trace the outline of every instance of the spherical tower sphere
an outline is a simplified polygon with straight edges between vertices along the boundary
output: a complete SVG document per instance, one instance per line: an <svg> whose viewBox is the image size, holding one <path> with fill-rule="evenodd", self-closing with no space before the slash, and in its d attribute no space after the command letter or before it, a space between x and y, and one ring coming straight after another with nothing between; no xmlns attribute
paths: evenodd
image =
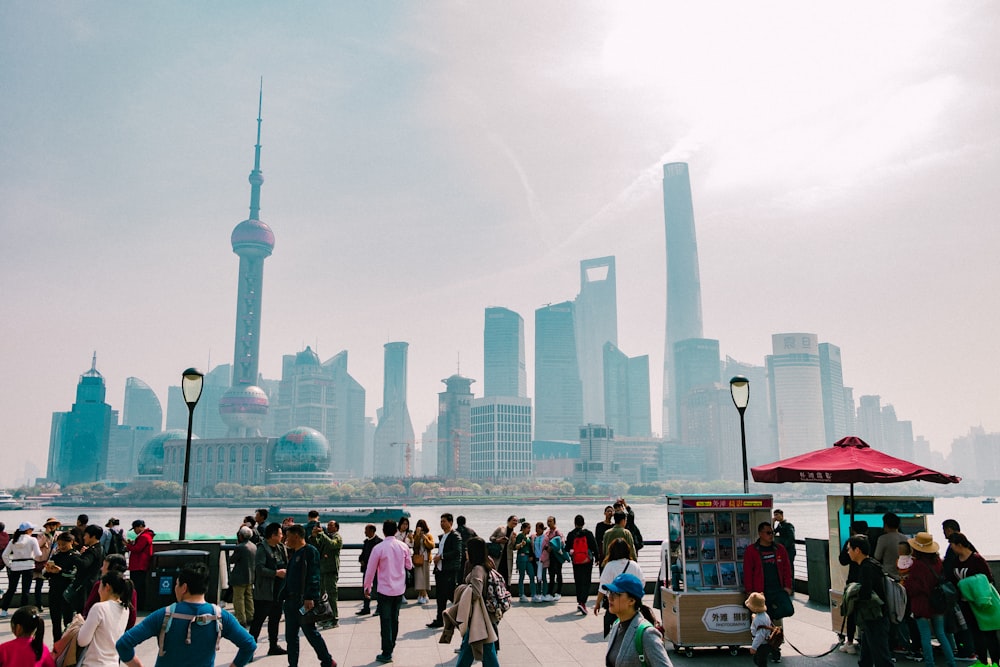
<svg viewBox="0 0 1000 667"><path fill-rule="evenodd" d="M306 427L296 427L282 436L274 446L273 457L274 468L276 472L328 472L331 452L329 443L323 434L314 429Z"/></svg>
<svg viewBox="0 0 1000 667"><path fill-rule="evenodd" d="M274 234L270 227L260 220L248 219L238 224L234 229L231 236L231 242L234 254L267 257L272 254L275 243Z"/></svg>
<svg viewBox="0 0 1000 667"><path fill-rule="evenodd" d="M186 441L187 431L180 429L171 429L153 436L145 443L140 452L137 463L137 471L139 475L163 475L164 463L164 444L169 441L178 440ZM193 440L198 437L192 435Z"/></svg>
<svg viewBox="0 0 1000 667"><path fill-rule="evenodd" d="M254 386L232 387L224 393L219 402L219 413L225 424L231 429L242 429L259 430L263 423L268 412L269 404L267 395L260 387Z"/></svg>

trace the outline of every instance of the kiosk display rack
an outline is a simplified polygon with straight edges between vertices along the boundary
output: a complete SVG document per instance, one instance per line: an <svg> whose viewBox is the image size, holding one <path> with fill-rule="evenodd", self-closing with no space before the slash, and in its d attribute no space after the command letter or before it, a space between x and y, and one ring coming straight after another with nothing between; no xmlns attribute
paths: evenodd
<svg viewBox="0 0 1000 667"><path fill-rule="evenodd" d="M661 589L662 615L665 637L673 644L676 651L691 656L695 647L728 648L734 656L741 646L749 645L751 614L744 605L746 597L743 591L743 558L746 547L757 540L757 524L770 521L773 504L772 495L734 495L667 495L669 547L670 587Z"/></svg>

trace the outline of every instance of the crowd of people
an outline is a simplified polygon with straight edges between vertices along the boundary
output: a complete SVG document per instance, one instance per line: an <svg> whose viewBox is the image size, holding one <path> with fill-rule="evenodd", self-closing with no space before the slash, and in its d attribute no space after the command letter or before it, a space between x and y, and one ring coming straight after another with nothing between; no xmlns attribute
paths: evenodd
<svg viewBox="0 0 1000 667"><path fill-rule="evenodd" d="M876 531L864 521L855 521L850 528L851 535L841 550L840 563L849 566L845 596L847 643L840 648L847 653L860 653L862 665L887 666L893 664L893 654L902 655L930 666L935 665L935 649L931 638L937 638L939 654L949 667L954 667L957 660L979 664L1000 664L1000 604L989 565L976 549L955 518L942 522L942 533L946 547L942 558L940 544L930 532L919 532L910 538L900 532L901 518L892 512L883 514L881 532L874 544L868 535ZM891 601L904 599L895 609ZM895 595L897 587L905 596Z"/></svg>
<svg viewBox="0 0 1000 667"><path fill-rule="evenodd" d="M101 527L82 514L71 528L52 517L39 527L25 521L9 536L0 522L0 551L11 583L0 599L0 617L10 617L15 640L0 646L0 665L52 665L55 657L85 667L125 664L142 667L134 652L139 643L158 636L158 665L212 664L220 638L230 639L239 649L233 664L240 667L251 660L266 622L268 655L286 655L289 667L297 667L302 635L323 667L337 666L321 632L339 627L338 586L344 542L337 521L322 523L319 511L310 512L304 525L290 519L273 522L264 508L239 524L229 559L228 585L224 599L232 602L232 613L206 601L210 573L202 562L185 565L174 580L175 603L151 612L137 624L137 609L146 609L146 584L153 557L153 532L138 518L127 534L114 517ZM462 667L480 659L484 665L499 665L500 620L513 601L530 605L561 600L565 568L575 584L577 613L603 615L609 665L669 664L658 621L643 600L645 576L635 559L644 542L630 507L623 499L605 508L604 517L589 529L583 515L575 515L572 529L564 533L554 515L533 524L515 514L481 538L463 517L445 513L437 519L441 531L432 531L425 519L386 520L380 528L368 524L358 566L363 574L363 601L355 613L380 617L381 647L376 662L392 663L399 630L399 611L411 590L416 604L427 605L436 597L435 615L427 628L440 630L443 642L460 633L457 664ZM589 604L595 563L600 579L596 602ZM43 607L42 583L48 581L48 594ZM9 612L20 588L20 607Z"/></svg>
<svg viewBox="0 0 1000 667"><path fill-rule="evenodd" d="M145 582L152 562L154 534L141 519L133 521L128 535L114 517L101 527L82 514L71 528L50 517L41 527L23 521L11 535L0 522L0 552L10 583L0 599L0 617L9 617L14 639L0 646L0 665L55 666L55 656L82 667L112 667L120 662L141 667L134 648L147 639L159 637L158 665L211 665L222 637L237 645L236 667L251 661L266 620L269 655L286 655L289 667L298 667L302 635L323 667L337 667L321 632L339 627L338 587L344 543L337 521L322 523L319 511L310 512L305 523L271 521L263 508L238 526L228 578L233 614L205 600L210 576L204 563L189 563L177 575L174 588L175 603L152 612L137 624L136 609L145 608ZM582 515L574 516L573 528L564 534L553 515L534 523L513 514L483 538L462 517L443 512L438 519L440 532L430 530L427 520L405 517L366 527L359 564L363 577L363 601L355 613L380 617L381 648L375 662L392 663L399 633L399 614L410 590L417 605L429 605L432 591L436 600L434 619L426 627L440 631L442 643L461 635L456 665L499 665L501 619L513 601L529 606L561 599L565 564L571 565L578 614L603 614L606 641L605 664L611 667L670 665L658 619L643 601L646 576L636 559L644 543L630 506L620 498L591 529ZM942 523L946 552L928 531L909 537L900 532L901 518L889 512L878 529L856 520L839 558L848 570L843 609L847 640L839 650L859 654L860 667L890 667L895 652L933 667L936 650L950 667L961 659L1000 664L1000 602L989 566L953 518ZM780 661L784 619L791 614L795 528L777 509L772 520L759 523L757 540L744 549L742 578L751 621L751 653L757 666ZM48 581L47 607L53 645L47 645L42 585ZM589 601L595 564L600 578L593 606ZM9 612L20 589L20 608ZM283 620L285 647L278 643ZM657 578L666 583L665 567Z"/></svg>

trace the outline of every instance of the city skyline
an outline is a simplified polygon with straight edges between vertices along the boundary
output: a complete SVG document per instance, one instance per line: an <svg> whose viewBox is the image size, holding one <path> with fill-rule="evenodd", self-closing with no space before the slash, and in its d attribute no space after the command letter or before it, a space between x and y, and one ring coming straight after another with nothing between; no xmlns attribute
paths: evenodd
<svg viewBox="0 0 1000 667"><path fill-rule="evenodd" d="M808 331L844 350L843 382L856 396L879 395L939 451L977 426L1000 431L992 374L997 311L989 297L1000 280L990 254L1000 241L992 216L1000 204L990 177L998 167L997 60L988 31L1000 10L987 4L886 4L857 15L862 7L728 6L723 18L704 8L582 6L570 16L556 7L320 8L294 15L274 7L168 11L157 7L17 7L0 28L0 51L8 65L0 74L10 102L1 112L0 213L4 358L19 381L0 388L0 409L11 438L0 449L12 459L2 483L12 483L28 461L43 470L52 413L72 405L76 381L96 348L111 408L122 410L126 378L139 377L165 402L184 367L232 364L236 269L227 240L233 224L246 216L246 170L251 158L258 77L263 74L267 191L261 213L281 242L269 263L259 355L264 378L281 378L281 356L311 346L324 358L349 349L353 374L372 398L381 395L382 344L396 339L410 342L409 405L415 424L429 424L436 411L440 378L450 375L460 354L463 375L482 381L482 313L488 305L507 307L525 317L525 341L534 341L532 312L576 294L578 262L589 257L616 256L620 349L650 355L652 422L658 425L665 313L661 173L667 161L690 164L700 264L704 335L720 341L721 354L760 365L776 331ZM526 343L527 387L533 387L534 348Z"/></svg>

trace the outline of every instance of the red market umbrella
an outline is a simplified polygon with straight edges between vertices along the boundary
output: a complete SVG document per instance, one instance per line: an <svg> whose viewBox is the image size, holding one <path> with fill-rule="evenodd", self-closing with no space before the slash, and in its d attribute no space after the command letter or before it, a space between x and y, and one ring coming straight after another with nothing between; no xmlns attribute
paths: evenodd
<svg viewBox="0 0 1000 667"><path fill-rule="evenodd" d="M840 483L850 483L851 510L853 522L854 483L895 483L916 480L944 484L961 482L961 478L939 472L876 450L858 437L850 436L837 441L832 447L818 450L750 469L755 481L767 483L806 482L835 484Z"/></svg>

